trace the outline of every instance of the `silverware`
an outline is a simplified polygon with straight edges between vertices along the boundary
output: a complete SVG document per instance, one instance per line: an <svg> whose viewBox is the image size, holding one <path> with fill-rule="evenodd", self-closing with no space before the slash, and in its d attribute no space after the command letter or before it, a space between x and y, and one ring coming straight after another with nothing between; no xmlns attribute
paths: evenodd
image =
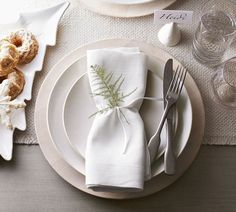
<svg viewBox="0 0 236 212"><path fill-rule="evenodd" d="M164 170L166 174L171 175L175 174L176 161L175 156L173 150L173 145L172 147L173 139L173 121L174 109L172 106L169 111L166 120L166 128L167 132L166 137L167 143L164 155ZM165 98L173 76L173 60L171 59L169 59L165 65L164 71L163 84L163 98ZM165 100L164 103L164 107L165 109L167 103Z"/></svg>
<svg viewBox="0 0 236 212"><path fill-rule="evenodd" d="M156 157L157 151L159 147L160 141L160 137L161 131L163 127L165 121L170 108L176 103L180 95L184 82L187 72L188 71L184 68L178 66L172 79L166 95L165 97L166 105L165 109L158 127L156 132L152 137L149 142L148 147L150 155L150 159L152 163Z"/></svg>

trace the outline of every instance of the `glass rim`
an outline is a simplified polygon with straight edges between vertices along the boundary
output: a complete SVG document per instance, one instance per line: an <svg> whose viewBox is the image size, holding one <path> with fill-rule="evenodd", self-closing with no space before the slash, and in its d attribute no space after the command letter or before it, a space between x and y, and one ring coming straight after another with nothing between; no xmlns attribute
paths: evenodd
<svg viewBox="0 0 236 212"><path fill-rule="evenodd" d="M215 6L219 6L220 5L216 3L222 3L222 0L210 0L202 4L201 9L201 16L208 12L209 10ZM229 10L228 13L229 13L233 16L234 16L234 20L236 19L236 15L235 17L234 14L236 14L236 7L235 2L234 2L231 0L224 0L224 5L227 5L227 9ZM233 8L235 9L232 9Z"/></svg>
<svg viewBox="0 0 236 212"><path fill-rule="evenodd" d="M235 60L235 64L236 62L236 56L234 57L233 57L229 59L224 62L223 61L222 68L222 72L224 80L231 88L236 89L236 85L232 85L226 78L225 76L226 74L226 66L231 60ZM236 72L236 67L235 70Z"/></svg>
<svg viewBox="0 0 236 212"><path fill-rule="evenodd" d="M233 36L236 32L236 18L233 18L231 14L226 14L231 17L229 18L232 20L233 24L234 31L231 33L223 35L227 37ZM209 13L210 9L209 11L207 11L201 14L200 20L200 24L202 24L203 25L206 30L207 28L203 21L202 22L202 18L205 14Z"/></svg>

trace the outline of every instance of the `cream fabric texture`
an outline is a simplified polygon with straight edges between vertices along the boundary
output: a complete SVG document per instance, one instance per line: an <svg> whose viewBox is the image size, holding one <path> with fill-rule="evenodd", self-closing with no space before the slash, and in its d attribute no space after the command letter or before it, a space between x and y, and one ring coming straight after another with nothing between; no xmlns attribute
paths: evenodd
<svg viewBox="0 0 236 212"><path fill-rule="evenodd" d="M202 6L208 0L178 0L167 9L188 10L194 10L193 24L179 26L182 32L182 38L179 44L174 47L164 47L158 40L158 31L162 25L153 25L153 16L148 16L144 17L127 19L121 18L113 18L93 13L88 10L77 0L70 0L71 5L62 18L58 30L57 43L55 47L48 47L43 70L36 74L33 90L33 98L28 104L26 108L28 128L25 132L15 131L14 138L15 143L33 144L37 143L34 127L34 109L38 91L42 82L54 64L58 62L63 56L81 45L101 39L116 38L122 38L140 40L161 48L173 55L178 60L184 64L188 69L198 86L202 95L205 107L206 117L206 126L203 144L236 145L236 113L232 110L226 110L214 102L211 97L210 86L211 75L213 74L213 70L202 65L196 62L191 53L191 46L194 32L197 26ZM19 1L11 0L7 0L2 7L6 4L12 5L20 11L27 11L45 8L62 1L56 0L23 0ZM226 58L236 55L236 43L235 41L227 53ZM9 11L9 15L13 15L13 10Z"/></svg>
<svg viewBox="0 0 236 212"><path fill-rule="evenodd" d="M114 49L97 49L87 51L87 68L91 90L93 94L102 92L101 87L105 86L100 84L102 82L96 71L104 70L105 75L110 79L109 84L116 84L115 89L119 88L118 92L126 97L120 102L118 107L108 109L106 112L96 114L94 118L93 123L88 136L85 161L86 173L86 186L95 190L104 191L115 191L119 190L126 191L133 191L142 190L144 185L144 180L150 178L151 170L149 155L143 121L139 113L142 100L136 101L137 99L144 97L146 88L147 72L146 56L136 48L118 48ZM100 95L94 95L93 99L98 110L102 110L109 107L109 101ZM108 77L112 75L112 79ZM91 68L96 66L98 68Z"/></svg>

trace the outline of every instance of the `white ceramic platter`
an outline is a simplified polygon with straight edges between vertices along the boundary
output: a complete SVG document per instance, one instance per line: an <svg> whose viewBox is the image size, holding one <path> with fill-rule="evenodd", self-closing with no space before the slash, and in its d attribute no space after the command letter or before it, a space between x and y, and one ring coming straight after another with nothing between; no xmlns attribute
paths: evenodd
<svg viewBox="0 0 236 212"><path fill-rule="evenodd" d="M205 121L205 116L203 104L200 93L195 83L190 75L187 75L185 83L192 105L193 117L192 128L188 142L182 153L177 160L177 173L173 176L167 176L162 172L151 180L145 183L145 187L144 191L135 193L119 193L95 192L85 187L85 177L65 161L52 142L47 126L47 111L50 95L57 81L63 73L70 75L69 72L74 69L68 69L72 64L75 65L77 60L85 55L88 49L103 48L127 47L138 46L142 52L147 52L164 62L171 57L174 61L174 66L181 64L173 58L167 53L156 47L141 42L130 40L125 40L113 39L111 40L107 40L95 42L79 48L69 54L70 57L66 56L67 60L62 59L62 61L58 62L50 72L50 73L45 80L39 92L36 104L35 113L35 126L36 132L40 146L46 158L50 164L59 175L75 187L85 192L99 197L119 199L135 198L148 195L158 191L168 186L180 177L193 161L200 147L204 131ZM63 86L67 85L65 78ZM82 73L78 73L78 76L82 75ZM66 87L61 87L62 91ZM62 99L65 99L65 95ZM160 163L164 163L161 160ZM158 167L162 168L164 167L160 166ZM77 79L73 82L75 83Z"/></svg>
<svg viewBox="0 0 236 212"><path fill-rule="evenodd" d="M59 143L63 143L69 141L76 151L84 158L85 154L87 136L91 127L93 120L88 118L92 114L97 111L95 105L89 93L91 93L88 80L87 75L84 75L78 79L75 84L73 84L65 101L63 121L66 133L68 138L66 141L61 140L59 136L54 138L53 141L57 147ZM186 90L184 88L178 105L178 109L180 112L178 118L179 122L174 144L175 153L179 156L186 145L191 131L192 121L192 107ZM145 96L150 97L162 98L162 78L161 80L164 65L161 61L149 55L148 60L148 69L155 72L149 71L148 76L146 93ZM155 132L163 112L163 102L157 102L144 100L143 104L140 111L142 118L144 121L147 138L150 139ZM164 127L162 134L160 146L157 157L158 158L163 154L166 144L166 132ZM51 122L50 131L53 131L53 124L56 132L59 120L53 122L50 116L54 113L55 107L48 114L49 123ZM81 70L86 71L86 59L85 57L78 60L77 62L85 65ZM59 84L55 86L51 96L56 96L56 87L62 87ZM66 155L65 160L70 163L69 155ZM54 105L57 105L60 107L61 103L57 101ZM59 151L64 152L63 148ZM48 105L50 107L51 100ZM70 83L67 78L67 83ZM72 71L73 74L76 71ZM156 175L157 173L152 173ZM78 67L76 67L77 71ZM77 171L81 171L81 169Z"/></svg>
<svg viewBox="0 0 236 212"><path fill-rule="evenodd" d="M130 2L129 3L129 4L124 4L125 0L80 0L86 7L92 11L93 11L100 14L105 15L116 17L130 18L133 17L139 17L153 14L155 9L163 9L169 6L175 2L177 0L152 0L154 1L149 0L126 0ZM119 5L118 1L122 1L122 5L121 2ZM130 5L131 1L134 3ZM135 1L138 4L134 4Z"/></svg>
<svg viewBox="0 0 236 212"><path fill-rule="evenodd" d="M42 70L43 62L47 46L54 46L56 43L56 37L58 24L61 17L69 5L68 1L56 5L52 7L37 11L28 13L19 13L17 21L13 23L3 24L0 25L0 38L4 37L4 36L13 31L24 28L32 32L36 37L38 41L39 45L39 51L37 55L31 63L24 65L19 66L18 68L23 71L25 78L25 86L21 94L16 98L22 101L31 99L31 94L33 83L34 77L36 72ZM0 154L5 160L9 160L12 158L13 140L13 136L14 130L6 129L7 128L0 123ZM11 119L14 129L25 130L26 128L25 109L19 109L13 112Z"/></svg>

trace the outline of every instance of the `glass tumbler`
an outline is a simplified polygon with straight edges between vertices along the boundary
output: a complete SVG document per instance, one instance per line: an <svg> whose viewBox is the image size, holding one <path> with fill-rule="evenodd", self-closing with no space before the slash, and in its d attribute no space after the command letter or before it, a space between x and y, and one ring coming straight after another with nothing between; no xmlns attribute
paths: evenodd
<svg viewBox="0 0 236 212"><path fill-rule="evenodd" d="M197 61L206 65L210 66L214 66L220 63L227 48L229 47L235 36L236 28L235 23L236 5L228 1L214 0L215 1L210 1L204 6L202 14L200 20L199 24L194 35L193 44L193 55Z"/></svg>
<svg viewBox="0 0 236 212"><path fill-rule="evenodd" d="M211 81L212 92L214 100L219 103L227 107L227 108L236 109L236 57L233 57L220 65L216 68L216 72L213 75Z"/></svg>

